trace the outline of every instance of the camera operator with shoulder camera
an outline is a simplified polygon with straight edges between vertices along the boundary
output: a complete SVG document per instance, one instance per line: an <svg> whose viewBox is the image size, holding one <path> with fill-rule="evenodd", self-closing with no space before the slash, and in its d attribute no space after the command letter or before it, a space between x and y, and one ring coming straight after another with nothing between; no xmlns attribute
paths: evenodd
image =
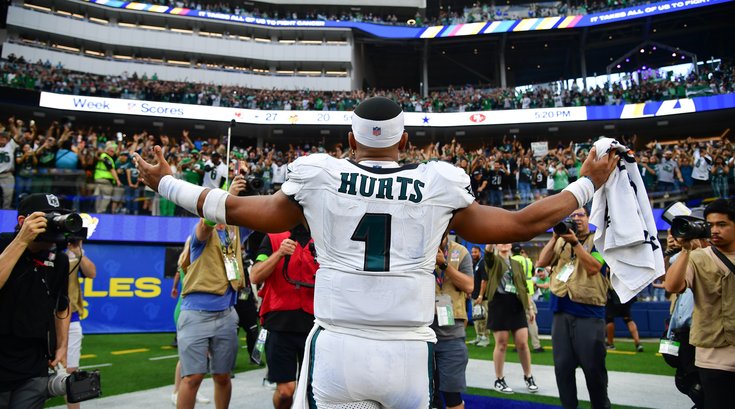
<svg viewBox="0 0 735 409"><path fill-rule="evenodd" d="M52 225L46 217L46 212L69 213L61 208L57 197L49 194L30 194L19 203L16 234L3 234L0 240L0 312L0 403L0 408L19 409L42 408L47 398L48 368L60 364L66 366L67 345L70 313L67 294L68 288L69 262L66 254L58 250L52 237L45 235Z"/></svg>
<svg viewBox="0 0 735 409"><path fill-rule="evenodd" d="M680 293L689 287L694 293L694 310L689 338L689 342L696 347L695 365L698 369L705 396L705 409L732 407L730 394L735 383L735 264L735 202L727 199L717 199L705 207L704 216L709 227L711 247L698 249L700 236L708 234L694 224L687 224L684 229L677 226L677 219L672 224L672 232L682 249L678 257L668 270L664 284L667 291L674 293Z"/></svg>
<svg viewBox="0 0 735 409"><path fill-rule="evenodd" d="M589 211L585 208L579 208L571 214L570 218L554 227L553 237L541 251L537 263L539 267L552 266L550 308L554 315L552 323L552 346L555 375L563 408L578 408L578 403L575 373L577 366L581 367L584 373L591 403L592 409L611 408L607 390L608 376L605 364L606 351L605 342L605 308L609 283L606 263L594 246L593 235L589 230Z"/></svg>

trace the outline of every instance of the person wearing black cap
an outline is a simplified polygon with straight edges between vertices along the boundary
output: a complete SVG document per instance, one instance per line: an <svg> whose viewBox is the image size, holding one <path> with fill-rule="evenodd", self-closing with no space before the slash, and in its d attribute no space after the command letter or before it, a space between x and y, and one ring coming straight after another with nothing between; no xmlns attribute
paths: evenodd
<svg viewBox="0 0 735 409"><path fill-rule="evenodd" d="M217 189L223 186L225 180L228 174L228 169L227 164L223 163L221 154L215 150L211 155L211 158L205 163L202 186L213 189Z"/></svg>
<svg viewBox="0 0 735 409"><path fill-rule="evenodd" d="M56 249L55 243L37 240L47 229L47 220L44 216L46 212L69 213L61 207L57 197L50 194L30 194L19 202L16 232L0 235L0 313L0 408L42 408L47 397L48 368L60 364L66 366L67 343L70 316L67 293L68 289L69 262L66 254Z"/></svg>
<svg viewBox="0 0 735 409"><path fill-rule="evenodd" d="M363 100L352 113L352 131L348 135L352 159L338 159L325 154L312 154L298 158L288 166L288 179L274 195L236 197L219 190L199 187L174 178L159 146L154 148L158 164L152 165L135 153L134 157L144 183L184 208L215 222L239 225L263 232L283 232L301 223L309 227L321 265L316 275L314 301L315 325L308 339L293 408L320 407L347 407L409 409L428 408L432 349L437 337L430 327L436 310L434 292L436 255L443 233L449 228L470 242L485 243L528 240L546 231L592 197L596 188L605 182L617 164L616 156L590 156L581 169L582 178L558 195L540 200L519 211L513 212L476 203L467 173L449 163L435 161L402 165L398 163L400 152L408 146L408 134L404 129L404 115L399 105L383 96Z"/></svg>

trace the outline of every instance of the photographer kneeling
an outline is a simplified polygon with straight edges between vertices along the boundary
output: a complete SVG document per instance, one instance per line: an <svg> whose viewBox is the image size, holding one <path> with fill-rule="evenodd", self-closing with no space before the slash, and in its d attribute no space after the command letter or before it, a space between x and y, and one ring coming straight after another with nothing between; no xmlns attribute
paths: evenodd
<svg viewBox="0 0 735 409"><path fill-rule="evenodd" d="M21 409L42 408L47 398L48 368L54 367L59 363L66 367L67 344L70 315L68 309L68 288L69 262L65 253L58 251L52 238L45 235L49 223L45 212L67 213L61 207L57 197L49 194L30 194L19 203L16 232L3 234L0 238L0 313L0 408Z"/></svg>
<svg viewBox="0 0 735 409"><path fill-rule="evenodd" d="M735 201L724 199L718 199L709 204L704 211L704 216L710 229L710 241L712 245L707 248L697 248L700 241L693 237L677 238L682 250L676 261L668 269L664 284L666 290L672 293L682 293L687 287L692 289L694 296L694 310L689 342L696 347L695 364L699 371L705 398L705 409L732 407L730 394L735 383L735 267L732 262L735 258Z"/></svg>

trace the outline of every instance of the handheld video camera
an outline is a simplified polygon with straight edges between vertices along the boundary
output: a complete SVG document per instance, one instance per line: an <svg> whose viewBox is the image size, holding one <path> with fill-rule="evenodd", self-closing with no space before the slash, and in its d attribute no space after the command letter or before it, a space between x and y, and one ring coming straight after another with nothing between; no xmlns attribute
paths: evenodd
<svg viewBox="0 0 735 409"><path fill-rule="evenodd" d="M66 395L68 403L76 403L100 397L101 395L101 386L99 370L89 371L78 370L70 374L66 373L65 369L59 366L57 369L49 373L47 388L48 393L50 397Z"/></svg>
<svg viewBox="0 0 735 409"><path fill-rule="evenodd" d="M553 228L553 232L558 235L562 235L571 232L575 234L577 233L577 226L575 222L570 219L566 219L556 224Z"/></svg>
<svg viewBox="0 0 735 409"><path fill-rule="evenodd" d="M37 236L36 241L60 243L67 243L71 241L87 239L87 228L84 228L82 219L80 215L76 213L63 214L56 212L50 212L45 214L47 221L47 228L45 232Z"/></svg>

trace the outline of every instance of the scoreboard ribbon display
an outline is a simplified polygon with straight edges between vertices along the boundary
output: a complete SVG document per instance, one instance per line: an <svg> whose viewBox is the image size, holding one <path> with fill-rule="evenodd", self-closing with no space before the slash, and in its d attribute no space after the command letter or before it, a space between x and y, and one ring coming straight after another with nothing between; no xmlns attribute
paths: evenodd
<svg viewBox="0 0 735 409"><path fill-rule="evenodd" d="M556 29L563 29L594 26L663 14L676 12L731 2L732 0L673 0L641 5L585 15L561 16L471 23L441 26L421 27L397 26L349 21L280 20L183 8L115 0L85 0L91 3L114 8L233 22L252 25L276 27L344 29L357 29L378 37L387 38L436 38Z"/></svg>

